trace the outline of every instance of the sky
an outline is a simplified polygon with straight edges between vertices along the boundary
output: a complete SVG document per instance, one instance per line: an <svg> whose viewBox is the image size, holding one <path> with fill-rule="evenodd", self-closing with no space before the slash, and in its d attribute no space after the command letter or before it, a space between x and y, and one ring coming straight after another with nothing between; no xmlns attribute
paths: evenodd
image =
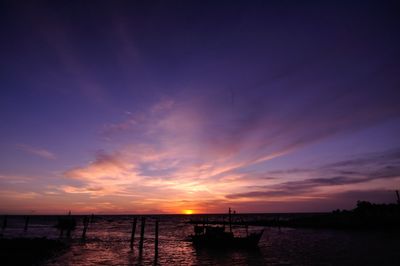
<svg viewBox="0 0 400 266"><path fill-rule="evenodd" d="M187 213L225 213L230 206L238 212L315 212L354 208L358 199L387 204L396 201L395 190L400 188L400 4L396 1L76 1L17 1L1 0L0 5L0 93L0 214L19 214L102 213Z"/></svg>

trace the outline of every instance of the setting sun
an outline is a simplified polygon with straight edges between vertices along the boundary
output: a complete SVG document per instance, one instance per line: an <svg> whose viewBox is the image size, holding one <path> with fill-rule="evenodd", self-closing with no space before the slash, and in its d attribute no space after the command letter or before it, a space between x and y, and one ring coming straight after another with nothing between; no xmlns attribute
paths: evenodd
<svg viewBox="0 0 400 266"><path fill-rule="evenodd" d="M188 210L184 210L183 213L187 215L190 215L194 213L194 211L189 209Z"/></svg>

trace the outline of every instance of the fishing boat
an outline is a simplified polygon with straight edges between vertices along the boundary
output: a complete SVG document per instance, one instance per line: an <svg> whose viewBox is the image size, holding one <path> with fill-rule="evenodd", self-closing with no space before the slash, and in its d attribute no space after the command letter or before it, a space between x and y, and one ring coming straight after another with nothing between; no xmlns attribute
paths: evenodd
<svg viewBox="0 0 400 266"><path fill-rule="evenodd" d="M248 233L248 228L246 225L246 235L242 236L235 236L232 230L232 219L231 210L229 207L229 231L225 231L225 222L223 226L214 226L203 224L202 225L196 224L194 227L194 235L189 235L189 240L192 241L195 247L225 248L253 248L257 247L260 240L264 231L263 230L256 232Z"/></svg>

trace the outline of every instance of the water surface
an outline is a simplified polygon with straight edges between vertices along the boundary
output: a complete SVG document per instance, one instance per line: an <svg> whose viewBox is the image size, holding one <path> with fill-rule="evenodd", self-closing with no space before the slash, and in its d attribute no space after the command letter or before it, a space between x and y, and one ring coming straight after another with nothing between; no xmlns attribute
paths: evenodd
<svg viewBox="0 0 400 266"><path fill-rule="evenodd" d="M82 218L77 215L78 227L72 234L71 247L59 256L50 259L44 264L49 266L64 265L154 265L154 220L159 218L159 255L157 259L157 265L398 265L400 251L399 236L383 232L356 232L335 230L315 229L266 228L257 250L221 250L195 249L190 242L186 241L186 236L192 233L193 226L187 223L188 216L179 215L171 216L147 216L146 221L143 257L139 256L138 246L140 229L140 218L137 226L134 247L132 251L129 246L133 216L95 216L95 222L89 225L85 242L80 241L83 227ZM59 233L54 225L58 219L54 216L31 216L28 232L23 232L24 222L24 217L8 217L8 226L4 232L4 237L38 237L59 238ZM244 235L245 229L236 228L235 233ZM249 230L259 230L263 227L254 227Z"/></svg>

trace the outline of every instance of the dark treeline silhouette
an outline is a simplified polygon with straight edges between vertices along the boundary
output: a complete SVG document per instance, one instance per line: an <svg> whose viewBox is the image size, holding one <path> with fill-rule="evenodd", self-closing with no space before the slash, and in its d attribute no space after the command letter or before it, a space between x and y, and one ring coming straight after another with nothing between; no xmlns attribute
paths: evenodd
<svg viewBox="0 0 400 266"><path fill-rule="evenodd" d="M351 229L352 230L383 230L400 231L400 204L376 204L365 201L358 201L356 207L352 210L336 210L330 213L292 219L280 222L280 226L301 227L324 228Z"/></svg>

